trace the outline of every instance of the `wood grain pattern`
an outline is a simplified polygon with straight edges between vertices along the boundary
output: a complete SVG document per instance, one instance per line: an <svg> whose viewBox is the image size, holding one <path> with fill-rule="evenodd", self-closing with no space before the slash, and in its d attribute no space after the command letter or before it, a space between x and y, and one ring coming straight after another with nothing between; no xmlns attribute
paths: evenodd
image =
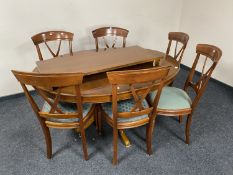
<svg viewBox="0 0 233 175"><path fill-rule="evenodd" d="M163 53L142 48L138 46L133 46L131 47L115 49L109 49L106 51L99 52L91 51L84 51L75 53L73 56L67 55L62 57L58 57L55 59L51 59L37 62L38 71L41 73L54 73L81 72L85 74L85 75L89 75L108 71L131 66L148 62L159 61L164 55Z"/></svg>

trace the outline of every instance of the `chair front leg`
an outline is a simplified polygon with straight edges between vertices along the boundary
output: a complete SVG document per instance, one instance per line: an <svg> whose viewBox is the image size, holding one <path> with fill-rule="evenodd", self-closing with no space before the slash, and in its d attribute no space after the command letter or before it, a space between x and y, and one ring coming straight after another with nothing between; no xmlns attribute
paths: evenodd
<svg viewBox="0 0 233 175"><path fill-rule="evenodd" d="M84 159L87 160L88 160L87 146L86 139L85 131L83 126L80 127L81 131L80 129L81 135L82 145L83 149Z"/></svg>
<svg viewBox="0 0 233 175"><path fill-rule="evenodd" d="M185 134L186 132L186 142L185 140L186 144L188 144L190 143L190 129L192 118L192 114L189 114L187 118L186 125Z"/></svg>
<svg viewBox="0 0 233 175"><path fill-rule="evenodd" d="M151 122L150 121L147 125L146 130L146 136L147 148L147 152L150 156L153 152L152 149L152 142L153 130L155 126L155 121Z"/></svg>
<svg viewBox="0 0 233 175"><path fill-rule="evenodd" d="M179 117L179 123L182 123L183 118L181 114Z"/></svg>
<svg viewBox="0 0 233 175"><path fill-rule="evenodd" d="M113 162L112 160L113 165L116 165L117 163L117 161L118 157L117 159L118 155L118 132L117 128L113 128Z"/></svg>
<svg viewBox="0 0 233 175"><path fill-rule="evenodd" d="M52 158L52 142L50 132L48 127L47 127L45 132L47 133L44 133L46 142L47 152L47 158L50 159Z"/></svg>
<svg viewBox="0 0 233 175"><path fill-rule="evenodd" d="M45 121L45 120L39 117L38 118L38 119L42 128L46 143L47 154L47 158L50 159L51 159L52 155L52 142L49 128L46 126Z"/></svg>

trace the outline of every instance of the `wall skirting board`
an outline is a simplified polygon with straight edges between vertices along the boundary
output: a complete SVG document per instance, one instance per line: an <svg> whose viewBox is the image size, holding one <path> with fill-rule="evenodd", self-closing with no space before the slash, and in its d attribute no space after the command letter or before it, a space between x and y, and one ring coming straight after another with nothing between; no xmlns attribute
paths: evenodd
<svg viewBox="0 0 233 175"><path fill-rule="evenodd" d="M25 95L24 94L23 92L19 93L6 96L0 97L0 102L5 101L3 100L8 100L21 97ZM228 89L233 90L233 87L217 80L213 78L212 78L209 80L219 85ZM181 64L180 68L181 66L181 70L182 69L189 71L190 71L190 67L189 67L185 65ZM33 94L36 93L35 90L31 90L33 91L31 91L29 92ZM199 74L201 73L196 71L197 74Z"/></svg>
<svg viewBox="0 0 233 175"><path fill-rule="evenodd" d="M10 95L0 97L0 102L2 102L6 100L9 100L17 98L24 96L24 92L19 92L21 93L18 93ZM35 90L30 91L31 94L35 94L36 93Z"/></svg>

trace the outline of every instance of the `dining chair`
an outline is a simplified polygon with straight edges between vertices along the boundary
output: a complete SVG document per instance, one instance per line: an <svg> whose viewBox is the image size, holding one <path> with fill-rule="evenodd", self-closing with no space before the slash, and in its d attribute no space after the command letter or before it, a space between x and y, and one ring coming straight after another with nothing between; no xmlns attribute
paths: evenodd
<svg viewBox="0 0 233 175"><path fill-rule="evenodd" d="M168 46L166 52L166 57L172 57L179 63L181 63L181 61L189 39L189 35L185 33L181 32L169 32L168 37L169 41ZM173 47L173 43L175 44ZM172 50L174 51L172 54Z"/></svg>
<svg viewBox="0 0 233 175"><path fill-rule="evenodd" d="M101 105L102 110L102 116L107 123L113 128L113 165L117 165L118 135L118 130L133 128L148 124L147 125L146 130L147 154L152 155L152 147L151 149L152 141L152 137L154 125L154 121L156 117L157 113L157 106L159 99L161 91L164 85L164 79L167 75L170 67L159 67L159 68L119 71L107 72L107 76L110 83L112 87L112 103L105 103ZM151 90L155 88L156 86L158 92L153 102L152 108L150 107L145 99ZM125 95L120 92L124 90L128 90L131 95L128 97L123 97L128 100L119 101L119 96Z"/></svg>
<svg viewBox="0 0 233 175"><path fill-rule="evenodd" d="M122 47L125 47L126 45L126 39L129 32L128 30L122 28L116 27L101 27L103 28L99 28L92 31L93 36L95 39L96 49L97 53L99 49L99 39L102 38L105 46L105 51L108 48L116 48L115 45L116 47L118 37L122 37L123 39ZM115 38L113 40L111 46L106 38L111 36Z"/></svg>
<svg viewBox="0 0 233 175"><path fill-rule="evenodd" d="M45 32L39 33L31 37L31 38L33 42L36 47L37 52L39 57L40 62L41 61L44 59L42 55L41 49L39 45L42 44L44 44L47 48L50 53L53 57L58 57L61 49L61 42L64 41L68 41L69 49L69 54L72 55L73 55L72 49L72 45L73 37L74 34L69 32L63 31L49 31ZM58 47L55 52L52 50L51 46L49 46L48 42L52 42L50 41L56 42L54 41L59 41Z"/></svg>
<svg viewBox="0 0 233 175"><path fill-rule="evenodd" d="M196 52L197 54L191 69L185 83L183 90L175 87L164 87L162 91L157 111L158 115L167 116L179 116L179 122L182 123L182 117L186 115L187 116L185 133L186 137L185 143L190 144L190 128L193 114L198 104L198 103L206 88L209 80L216 66L222 55L222 51L217 47L212 45L202 44L198 44L196 47ZM153 100L156 96L156 91L150 94L148 100L149 104L152 104ZM188 95L188 90L191 88L194 94L192 96ZM200 73L196 73L196 68L202 68Z"/></svg>
<svg viewBox="0 0 233 175"><path fill-rule="evenodd" d="M47 158L51 160L52 154L52 142L49 128L66 129L74 129L80 132L81 136L84 158L86 160L88 159L87 146L85 133L85 129L93 123L94 119L94 105L89 104L87 103L82 105L82 101L80 91L80 86L82 82L83 78L83 73L72 73L50 74L31 73L12 70L13 73L18 81L19 81L28 100L39 121L44 133L47 149ZM75 96L73 97L76 102L72 104L70 103L61 102L64 98L62 90L67 87L74 87ZM29 91L27 87L33 87L38 94L45 101L43 105L39 105L39 104L33 97Z"/></svg>

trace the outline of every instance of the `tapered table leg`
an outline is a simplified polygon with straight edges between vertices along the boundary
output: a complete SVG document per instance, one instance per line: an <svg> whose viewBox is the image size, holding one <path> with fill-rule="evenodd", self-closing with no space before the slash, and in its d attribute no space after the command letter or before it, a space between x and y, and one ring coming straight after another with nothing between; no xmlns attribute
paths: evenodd
<svg viewBox="0 0 233 175"><path fill-rule="evenodd" d="M119 130L119 134L121 138L122 143L126 146L124 147L130 147L131 145L131 144L127 136L126 135L124 130Z"/></svg>

